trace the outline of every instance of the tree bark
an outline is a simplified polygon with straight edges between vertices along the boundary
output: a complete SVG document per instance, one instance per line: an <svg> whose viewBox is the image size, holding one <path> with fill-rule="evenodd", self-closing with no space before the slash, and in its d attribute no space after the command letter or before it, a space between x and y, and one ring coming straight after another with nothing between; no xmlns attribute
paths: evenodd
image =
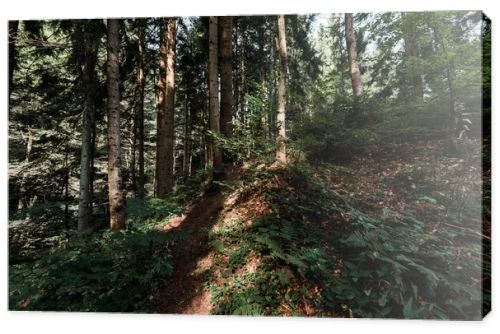
<svg viewBox="0 0 500 334"><path fill-rule="evenodd" d="M165 19L162 22L160 29L159 63L156 94L157 119L156 157L155 180L155 196L159 196L162 191L159 186L164 184L166 179L164 166L166 165L166 134L165 136L166 128L166 113L164 109L166 92L166 83L167 67L166 63L167 53L167 40L166 36L167 32Z"/></svg>
<svg viewBox="0 0 500 334"><path fill-rule="evenodd" d="M177 19L173 18L164 20L162 32L162 39L160 47L160 70L159 87L160 91L159 98L158 121L157 140L157 170L156 174L157 180L157 196L164 199L172 190L173 186L174 166L174 105L175 83L175 58L176 36Z"/></svg>
<svg viewBox="0 0 500 334"><path fill-rule="evenodd" d="M233 79L232 66L232 33L233 19L231 16L219 17L220 22L221 34L220 39L221 43L220 52L220 78L221 94L220 117L220 133L226 137L232 137L232 122L233 96L232 83Z"/></svg>
<svg viewBox="0 0 500 334"><path fill-rule="evenodd" d="M449 99L448 98L449 118L449 125L451 137L455 140L458 136L457 131L458 117L457 113L455 109L455 104L456 100L454 83L453 76L454 70L452 65L448 59L447 61L446 74L448 91Z"/></svg>
<svg viewBox="0 0 500 334"><path fill-rule="evenodd" d="M264 24L259 28L259 53L260 57L259 68L260 103L260 132L264 139L267 137L268 131L266 110L265 87L265 66L266 68L264 47L265 43L265 35Z"/></svg>
<svg viewBox="0 0 500 334"><path fill-rule="evenodd" d="M278 98L278 104L277 123L278 131L276 156L277 160L285 164L287 160L285 143L286 139L285 121L286 107L286 86L287 64L286 34L285 29L285 18L283 14L278 17L278 40L280 64L279 71Z"/></svg>
<svg viewBox="0 0 500 334"><path fill-rule="evenodd" d="M276 95L278 86L278 80L274 74L271 78L272 82L270 85L269 100L270 98L270 112L268 112L268 119L269 129L268 127L269 134L269 138L276 141L277 136L276 117L277 113L271 111L277 108L277 104L278 100ZM279 48L279 44L276 35L274 38L276 47L275 49L271 44L270 50L271 70L274 73L276 66L276 52ZM273 37L270 37L272 42Z"/></svg>
<svg viewBox="0 0 500 334"><path fill-rule="evenodd" d="M129 157L130 155L129 162L129 174L130 172L129 178L131 182L131 190L134 197L137 197L137 182L136 163L137 149L136 151L137 143L137 135L138 129L136 109L132 122L131 127L132 127L131 132L131 138L129 138L130 144Z"/></svg>
<svg viewBox="0 0 500 334"><path fill-rule="evenodd" d="M218 18L212 15L209 19L209 63L208 67L209 73L208 72L209 84L209 124L212 134L210 137L210 144L212 155L212 167L216 170L220 170L222 166L222 157L215 138L220 132L220 120L217 79L218 79L217 73L218 61L217 57L218 55L218 41L217 37L218 23Z"/></svg>
<svg viewBox="0 0 500 334"><path fill-rule="evenodd" d="M19 192L20 196L20 200L18 205L18 209L27 208L31 205L30 204L31 194L27 191L26 186L26 172L23 171L22 174L20 188ZM31 153L34 139L32 134L31 129L28 129L28 136L26 142L25 164L27 165L30 161Z"/></svg>
<svg viewBox="0 0 500 334"><path fill-rule="evenodd" d="M246 65L245 58L246 40L245 31L240 27L240 50L241 48L240 55L240 71L238 95L239 105L239 117L241 124L245 124L246 115L245 114L245 106L246 84Z"/></svg>
<svg viewBox="0 0 500 334"><path fill-rule="evenodd" d="M16 43L17 35L18 31L19 21L9 21L8 25L8 29L9 55L9 98L10 100L10 95L13 89L12 84L13 86L13 75L17 65L17 56Z"/></svg>
<svg viewBox="0 0 500 334"><path fill-rule="evenodd" d="M212 166L210 138L209 132L209 121L210 123L208 112L209 114L209 105L210 101L207 103L203 103L202 110L202 119L203 129L202 134L200 137L200 146L203 150L203 154L201 156L201 166L206 170ZM208 92L208 83L205 82L203 85L203 89ZM208 101L209 99L209 95L207 95Z"/></svg>
<svg viewBox="0 0 500 334"><path fill-rule="evenodd" d="M411 20L412 17L410 13L402 13L403 23L403 37L405 49L405 60L407 64L413 60L417 59L419 56L417 40L417 35L414 20ZM410 73L408 73L409 77L410 84L415 97L423 98L423 81L421 75L412 68Z"/></svg>
<svg viewBox="0 0 500 334"><path fill-rule="evenodd" d="M184 101L185 120L184 129L184 140L183 171L183 175L185 178L191 175L191 121L190 108L188 96L188 92L185 92Z"/></svg>
<svg viewBox="0 0 500 334"><path fill-rule="evenodd" d="M347 13L345 15L345 32L347 49L348 57L348 61L349 71L351 78L353 93L355 101L359 101L362 95L362 84L358 61L357 48L355 35L353 27L353 14Z"/></svg>
<svg viewBox="0 0 500 334"><path fill-rule="evenodd" d="M145 81L144 67L145 65L144 53L145 47L145 22L141 19L137 34L138 52L139 59L137 69L137 82L139 93L136 116L138 144L138 176L136 184L137 184L137 196L142 199L144 198L145 194L144 186L145 182L144 167L144 103Z"/></svg>
<svg viewBox="0 0 500 334"><path fill-rule="evenodd" d="M78 230L82 231L90 228L92 217L92 206L93 160L93 136L95 109L96 103L95 99L96 93L96 67L98 47L99 40L91 36L84 41L85 45L83 59L82 73L81 71L82 79L84 99L83 122L81 151L80 170L79 207L79 211Z"/></svg>
<svg viewBox="0 0 500 334"><path fill-rule="evenodd" d="M455 104L456 100L454 82L454 67L450 59L446 46L444 38L441 36L438 28L432 25L433 38L436 45L440 45L446 61L446 65L445 72L446 80L448 91L448 130L450 139L455 147L456 138L457 138L456 134L457 117L458 116L455 109Z"/></svg>
<svg viewBox="0 0 500 334"><path fill-rule="evenodd" d="M119 50L120 46L119 27L119 21L116 19L107 19L107 26L107 108L108 124L107 128L108 144L108 179L109 201L110 223L111 230L116 231L125 229L126 210L124 194L122 188L122 183L120 149L120 103L119 80Z"/></svg>
<svg viewBox="0 0 500 334"><path fill-rule="evenodd" d="M70 169L68 163L68 144L66 144L65 148L64 169L65 167L64 182L64 217L65 225L66 229L69 229L70 225L69 206L69 189ZM69 137L67 140L69 141Z"/></svg>
<svg viewBox="0 0 500 334"><path fill-rule="evenodd" d="M96 146L97 132L97 128L95 120L96 112L94 108L94 114L93 112L91 120L92 126L91 145L90 162L90 180L89 185L90 191L89 189L90 195L90 208L91 212L93 212L94 196L94 185L95 173L94 175L95 165ZM93 87L96 89L96 86ZM94 105L97 105L97 101L96 104Z"/></svg>
<svg viewBox="0 0 500 334"><path fill-rule="evenodd" d="M168 19L167 28L167 88L165 101L167 132L167 148L166 146L167 154L167 182L166 187L168 192L171 192L174 184L174 162L175 134L174 129L175 99L175 73L176 51L176 44L177 22L176 18Z"/></svg>

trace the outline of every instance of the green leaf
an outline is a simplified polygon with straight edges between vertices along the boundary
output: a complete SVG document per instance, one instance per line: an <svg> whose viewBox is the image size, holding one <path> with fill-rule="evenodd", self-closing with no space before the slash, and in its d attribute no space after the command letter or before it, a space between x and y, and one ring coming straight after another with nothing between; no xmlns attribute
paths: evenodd
<svg viewBox="0 0 500 334"><path fill-rule="evenodd" d="M404 317L410 319L414 318L413 309L413 297L410 297L403 307L403 313Z"/></svg>

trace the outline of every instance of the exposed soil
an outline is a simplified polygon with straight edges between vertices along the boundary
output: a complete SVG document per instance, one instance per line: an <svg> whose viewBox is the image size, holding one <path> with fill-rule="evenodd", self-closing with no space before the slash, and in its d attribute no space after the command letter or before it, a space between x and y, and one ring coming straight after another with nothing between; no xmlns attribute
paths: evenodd
<svg viewBox="0 0 500 334"><path fill-rule="evenodd" d="M181 314L195 314L202 315L209 314L211 309L210 298L210 293L203 284L209 280L205 272L212 266L211 255L212 251L208 241L208 233L222 215L227 194L218 187L213 187L195 202L187 207L187 212L183 215L172 219L163 229L166 233L185 231L189 233L188 238L173 244L171 249L174 263L174 269L172 274L165 282L165 287L153 298L154 310L158 313ZM226 172L225 181L234 181L236 172L230 167Z"/></svg>
<svg viewBox="0 0 500 334"><path fill-rule="evenodd" d="M173 218L170 223L163 229L167 234L176 231L189 231L189 237L185 240L175 243L172 247L172 253L174 264L174 272L165 283L165 287L155 297L154 303L156 312L161 313L188 314L210 314L210 295L203 286L206 279L204 271L198 268L198 264L210 251L207 242L209 229L216 221L223 206L224 195L220 191L200 197L200 200L189 207L186 214L180 217Z"/></svg>

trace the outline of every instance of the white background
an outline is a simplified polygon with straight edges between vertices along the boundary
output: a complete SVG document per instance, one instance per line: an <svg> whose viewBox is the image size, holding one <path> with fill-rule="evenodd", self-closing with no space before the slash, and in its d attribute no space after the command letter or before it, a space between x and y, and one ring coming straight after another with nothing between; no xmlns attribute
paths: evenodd
<svg viewBox="0 0 500 334"><path fill-rule="evenodd" d="M500 14L498 0L485 1L447 0L417 0L413 1L395 0L349 0L345 1L323 0L286 1L280 0L221 0L165 0L161 1L143 0L107 0L58 0L0 0L0 103L0 201L0 253L0 333L90 333L145 333L189 332L196 331L202 333L259 333L263 332L286 333L349 333L361 331L368 333L426 333L431 332L452 333L491 332L500 330L499 287L499 258L493 254L493 311L483 322L413 321L391 320L278 318L225 317L217 316L190 316L70 313L38 312L8 312L7 275L7 208L8 184L7 179L8 155L7 70L7 19L28 19L160 16L248 14L340 13L344 12L434 10L460 9L465 10L484 10L493 22L493 110L498 110L498 62L499 48L498 27ZM498 253L498 219L497 210L499 201L495 192L499 191L497 174L498 166L498 150L494 150L492 155L493 165L493 253ZM498 127L498 119L493 112L493 148L499 145L495 131Z"/></svg>

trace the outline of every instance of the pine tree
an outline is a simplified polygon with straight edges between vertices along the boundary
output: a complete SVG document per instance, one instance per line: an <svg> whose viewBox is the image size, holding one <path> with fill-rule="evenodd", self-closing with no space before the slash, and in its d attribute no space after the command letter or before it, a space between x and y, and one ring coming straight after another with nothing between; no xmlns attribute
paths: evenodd
<svg viewBox="0 0 500 334"><path fill-rule="evenodd" d="M276 155L277 160L284 163L287 161L285 144L286 138L285 122L286 114L286 86L287 64L287 57L285 25L285 18L283 14L278 17L278 41L280 65L279 70L278 100L277 126L278 126L277 146Z"/></svg>
<svg viewBox="0 0 500 334"><path fill-rule="evenodd" d="M212 165L215 170L220 170L222 166L222 158L220 150L216 141L216 137L220 132L220 117L218 91L218 65L217 67L218 61L218 18L213 16L209 17L209 59L208 68L209 90L209 126L212 133L210 137L210 146Z"/></svg>
<svg viewBox="0 0 500 334"><path fill-rule="evenodd" d="M177 19L171 18L163 21L162 33L160 51L159 93L158 112L157 149L156 184L156 196L164 198L172 191L174 180L174 105L175 83L175 57L176 39Z"/></svg>
<svg viewBox="0 0 500 334"><path fill-rule="evenodd" d="M145 140L144 123L144 109L145 87L145 40L146 20L139 20L139 25L137 28L137 44L138 60L136 69L138 94L139 96L137 104L136 119L136 124L137 130L136 134L138 138L138 160L139 174L137 178L137 196L142 199L145 197L145 190L144 188L145 184L144 161L144 144Z"/></svg>
<svg viewBox="0 0 500 334"><path fill-rule="evenodd" d="M401 24L403 36L405 57L405 61L407 68L409 80L409 86L411 89L414 96L421 99L423 96L423 81L419 70L415 68L415 63L420 57L419 46L417 40L419 35L418 32L418 28L417 13L401 13Z"/></svg>
<svg viewBox="0 0 500 334"><path fill-rule="evenodd" d="M349 71L351 78L353 94L355 103L358 103L362 95L362 86L361 75L358 62L358 54L355 35L353 25L353 14L349 13L345 13L345 34L347 47L348 61Z"/></svg>
<svg viewBox="0 0 500 334"><path fill-rule="evenodd" d="M78 228L81 232L91 227L92 215L92 195L93 167L93 147L92 136L95 119L95 108L96 82L97 78L96 73L96 66L99 41L94 29L95 22L88 21L83 24L84 43L83 44L83 53L81 56L81 62L82 68L81 72L84 98L83 123L81 145L80 180L79 207L79 212ZM78 34L81 31L77 30Z"/></svg>
<svg viewBox="0 0 500 334"><path fill-rule="evenodd" d="M9 21L8 27L8 31L9 37L8 35L9 48L8 46L9 54L9 82L8 80L9 88L9 97L10 99L10 94L13 90L13 76L16 69L17 63L17 59L16 42L18 31L19 21Z"/></svg>
<svg viewBox="0 0 500 334"><path fill-rule="evenodd" d="M122 185L120 149L120 116L119 65L120 38L119 31L119 21L116 19L107 19L107 26L107 104L108 126L107 132L108 140L108 181L109 203L110 226L111 230L116 231L125 229L126 207L124 194L122 189Z"/></svg>
<svg viewBox="0 0 500 334"><path fill-rule="evenodd" d="M220 40L221 45L220 48L220 86L221 92L220 115L220 133L226 137L232 137L232 125L233 95L232 80L233 82L232 67L232 34L233 18L230 16L219 17L220 23L220 29L221 33Z"/></svg>

